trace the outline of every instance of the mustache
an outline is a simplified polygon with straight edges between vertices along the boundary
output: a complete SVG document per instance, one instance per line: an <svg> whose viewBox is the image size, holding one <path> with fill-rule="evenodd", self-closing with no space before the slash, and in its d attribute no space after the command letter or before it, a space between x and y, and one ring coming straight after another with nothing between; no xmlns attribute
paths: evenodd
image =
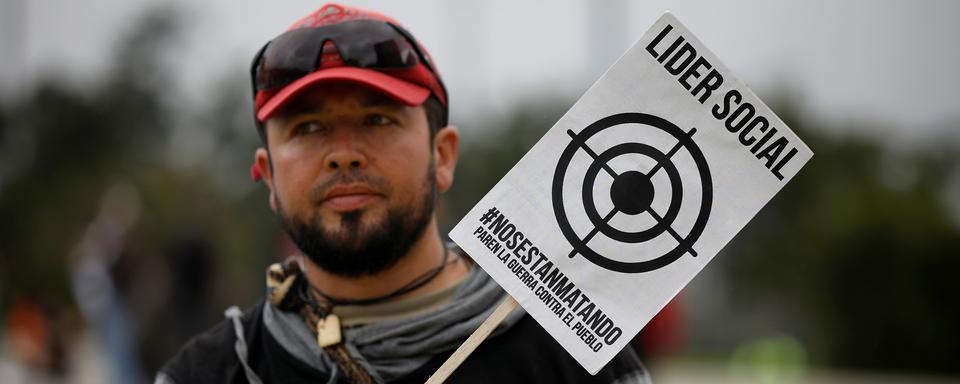
<svg viewBox="0 0 960 384"><path fill-rule="evenodd" d="M361 172L354 169L355 170L343 171L338 172L326 179L319 181L310 188L309 195L310 201L316 204L322 203L324 197L327 191L335 186L347 184L363 184L377 192L384 194L388 194L391 190L390 184L384 179L380 177Z"/></svg>

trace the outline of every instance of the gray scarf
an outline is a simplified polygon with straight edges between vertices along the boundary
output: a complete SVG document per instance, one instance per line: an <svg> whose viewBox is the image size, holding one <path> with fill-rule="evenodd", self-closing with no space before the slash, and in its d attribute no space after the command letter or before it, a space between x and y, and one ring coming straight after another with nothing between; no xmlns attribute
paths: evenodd
<svg viewBox="0 0 960 384"><path fill-rule="evenodd" d="M352 356L379 382L391 380L410 373L428 361L436 354L457 348L487 317L504 298L506 294L497 283L478 267L474 266L471 272L457 289L451 302L443 308L408 318L381 322L353 328L344 329L345 344ZM335 381L337 370L335 364L316 343L315 338L298 313L280 311L268 302L264 306L263 319L268 331L288 352L303 362L321 371L332 373L331 382ZM491 337L503 332L512 326L526 313L518 306L497 328Z"/></svg>

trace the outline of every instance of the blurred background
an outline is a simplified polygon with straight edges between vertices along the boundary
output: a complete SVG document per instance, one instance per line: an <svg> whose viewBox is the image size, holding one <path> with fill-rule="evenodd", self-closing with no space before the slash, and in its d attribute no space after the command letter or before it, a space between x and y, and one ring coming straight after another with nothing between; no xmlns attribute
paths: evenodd
<svg viewBox="0 0 960 384"><path fill-rule="evenodd" d="M670 9L816 152L813 160L635 340L657 383L960 383L960 157L960 43L960 3L952 1L760 1L707 2L625 1L433 1L357 1L350 4L382 11L403 22L433 54L451 91L452 121L461 128L463 147L455 187L443 197L440 213L444 229L453 225L663 12ZM301 1L263 2L160 0L0 0L0 347L0 383L135 383L151 381L155 371L190 336L219 322L227 305L251 305L263 292L263 269L290 251L267 204L266 187L251 182L248 173L258 141L253 126L247 66L257 48L322 3Z"/></svg>

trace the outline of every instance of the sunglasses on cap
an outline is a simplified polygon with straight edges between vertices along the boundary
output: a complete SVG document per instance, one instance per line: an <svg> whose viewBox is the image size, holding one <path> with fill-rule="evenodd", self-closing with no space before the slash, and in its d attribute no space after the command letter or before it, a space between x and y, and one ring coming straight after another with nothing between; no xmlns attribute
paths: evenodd
<svg viewBox="0 0 960 384"><path fill-rule="evenodd" d="M415 69L421 62L428 71L426 75L418 75L414 72L404 74L389 72L393 76L424 87L437 97L442 104L446 106L446 90L436 71L410 34L401 28L379 20L360 19L324 26L299 28L288 31L264 45L255 57L251 67L251 80L255 99L258 92L269 92L276 91L319 69L325 43L331 42L342 60L344 66L376 70Z"/></svg>

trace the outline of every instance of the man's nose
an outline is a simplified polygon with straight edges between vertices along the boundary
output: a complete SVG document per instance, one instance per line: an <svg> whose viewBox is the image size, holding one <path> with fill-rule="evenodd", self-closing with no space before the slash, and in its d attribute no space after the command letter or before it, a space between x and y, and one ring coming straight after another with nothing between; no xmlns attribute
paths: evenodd
<svg viewBox="0 0 960 384"><path fill-rule="evenodd" d="M344 140L337 140L336 147L325 157L326 167L331 170L362 169L367 166L367 157L363 150L354 142L348 139Z"/></svg>

